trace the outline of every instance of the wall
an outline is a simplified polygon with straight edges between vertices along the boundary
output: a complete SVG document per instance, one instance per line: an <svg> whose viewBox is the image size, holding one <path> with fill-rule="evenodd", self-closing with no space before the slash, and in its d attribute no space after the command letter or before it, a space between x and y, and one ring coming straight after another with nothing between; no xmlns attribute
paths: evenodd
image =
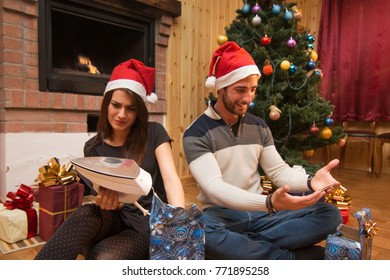
<svg viewBox="0 0 390 280"><path fill-rule="evenodd" d="M173 148L176 165L180 175L185 180L191 178L185 159L181 141L184 130L198 116L205 110L204 98L208 97L209 91L203 86L207 74L212 52L218 47L216 39L219 34L224 34L224 28L229 25L236 15L235 11L242 8L243 4L242 0L215 0L211 1L201 0L182 0L182 15L174 20L169 46L167 80L168 111L167 120L167 127L173 140ZM316 37L318 33L322 0L288 0L297 3L297 8L302 11L303 17L299 23ZM365 170L366 166L365 155L365 147L350 145L347 150L345 167L361 170ZM389 145L384 145L384 159L382 172L390 173ZM322 162L322 152L317 150L312 160L316 162ZM377 131L390 131L389 124L378 124ZM338 148L335 144L331 149L331 158L338 158Z"/></svg>
<svg viewBox="0 0 390 280"><path fill-rule="evenodd" d="M95 114L99 112L102 96L95 96L69 93L49 92L39 92L38 45L38 19L39 15L38 4L41 0L1 0L0 5L0 119L0 200L4 200L7 191L15 191L20 184L33 184L38 172L38 168L46 164L53 157L58 157L64 166L71 157L79 157L83 155L83 143L92 136L87 131L87 114ZM132 1L112 0L87 0L119 9L132 12L139 11L142 15L151 17L155 19L155 47L156 83L156 93L159 97L159 102L155 104L148 104L148 108L151 113L151 120L157 121L164 124L166 113L166 53L174 17L180 14L180 2L168 1L161 1L162 5L153 0L136 0Z"/></svg>

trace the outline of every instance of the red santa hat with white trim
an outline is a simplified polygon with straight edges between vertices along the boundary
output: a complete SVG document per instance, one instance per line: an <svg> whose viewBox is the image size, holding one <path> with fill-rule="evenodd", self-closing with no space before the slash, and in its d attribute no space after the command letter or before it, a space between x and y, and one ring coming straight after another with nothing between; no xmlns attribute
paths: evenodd
<svg viewBox="0 0 390 280"><path fill-rule="evenodd" d="M135 59L130 59L126 61L121 63L114 68L109 81L106 86L104 94L110 91L117 89L127 89L139 95L144 98L147 102L152 103L156 103L158 99L157 95L153 91L155 80L155 68L145 66L143 63Z"/></svg>
<svg viewBox="0 0 390 280"><path fill-rule="evenodd" d="M261 74L255 62L249 53L244 49L240 47L234 42L228 41L219 47L214 53L210 65L209 75L205 84L207 88L211 88L216 87L216 90L223 88L249 76L255 74L260 78Z"/></svg>

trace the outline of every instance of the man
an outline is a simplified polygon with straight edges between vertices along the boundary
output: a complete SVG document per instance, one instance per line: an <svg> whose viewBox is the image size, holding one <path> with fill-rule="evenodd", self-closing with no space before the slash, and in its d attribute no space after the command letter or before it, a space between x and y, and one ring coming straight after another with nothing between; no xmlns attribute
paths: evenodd
<svg viewBox="0 0 390 280"><path fill-rule="evenodd" d="M324 259L324 248L313 245L325 239L327 234L335 232L342 220L338 208L328 203L317 202L328 192L341 184L331 176L330 171L339 164L337 159L332 161L316 173L312 178L286 164L276 150L270 130L263 120L247 112L249 105L254 98L260 76L260 72L251 56L234 42L227 42L217 49L211 61L209 77L206 82L206 86L215 86L218 93L217 101L210 102L208 108L184 133L183 144L190 171L200 187L199 200L202 204L206 225L206 258L213 259ZM263 195L260 183L259 165L278 188L272 195ZM311 194L304 196L291 195L290 193L302 193L310 190ZM331 185L324 191L319 188Z"/></svg>

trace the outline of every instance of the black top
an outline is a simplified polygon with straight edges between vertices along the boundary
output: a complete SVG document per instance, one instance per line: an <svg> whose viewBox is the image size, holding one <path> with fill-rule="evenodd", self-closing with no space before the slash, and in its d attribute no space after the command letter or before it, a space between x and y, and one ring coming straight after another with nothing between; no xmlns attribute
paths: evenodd
<svg viewBox="0 0 390 280"><path fill-rule="evenodd" d="M140 167L149 173L152 178L152 185L154 190L163 201L167 202L166 194L161 174L155 154L155 149L165 142L172 142L165 129L161 124L154 122L148 122L147 145L145 157L143 163ZM145 231L149 233L149 217L144 215L134 204L125 204L123 209L120 212L121 217L124 222L129 228L133 228L139 232L144 233ZM84 156L87 157L95 156L116 157L123 158L122 147L115 147L104 143L93 146L96 136L94 136L85 143L84 150ZM147 196L142 196L137 202L146 209L150 211L152 201L153 191L151 190ZM92 184L87 184L93 193Z"/></svg>

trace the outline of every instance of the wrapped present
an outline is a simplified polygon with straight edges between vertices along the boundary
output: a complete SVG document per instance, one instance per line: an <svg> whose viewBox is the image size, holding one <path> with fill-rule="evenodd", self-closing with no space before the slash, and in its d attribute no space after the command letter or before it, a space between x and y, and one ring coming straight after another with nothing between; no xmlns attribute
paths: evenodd
<svg viewBox="0 0 390 280"><path fill-rule="evenodd" d="M328 235L326 240L325 259L328 260L367 260L371 259L371 255L373 238L377 233L376 223L373 223L371 219L371 212L369 208L364 208L353 215L358 221L358 227L357 229L341 224L340 225L336 233Z"/></svg>
<svg viewBox="0 0 390 280"><path fill-rule="evenodd" d="M34 201L34 196L30 187L22 184L15 193L11 192L8 193L5 203L0 206L0 239L9 243L14 243L34 236L38 234L38 216L39 204Z"/></svg>
<svg viewBox="0 0 390 280"><path fill-rule="evenodd" d="M76 172L71 164L60 167L58 159L52 158L46 166L40 167L37 181L40 181L39 186L39 229L40 235L43 239L48 240L62 224L77 208L81 206L83 199L84 185L80 183Z"/></svg>
<svg viewBox="0 0 390 280"><path fill-rule="evenodd" d="M333 193L327 195L325 199L326 202L333 204L339 208L343 220L343 224L348 225L349 221L349 217L351 204L352 200L348 193L346 188L340 185Z"/></svg>

